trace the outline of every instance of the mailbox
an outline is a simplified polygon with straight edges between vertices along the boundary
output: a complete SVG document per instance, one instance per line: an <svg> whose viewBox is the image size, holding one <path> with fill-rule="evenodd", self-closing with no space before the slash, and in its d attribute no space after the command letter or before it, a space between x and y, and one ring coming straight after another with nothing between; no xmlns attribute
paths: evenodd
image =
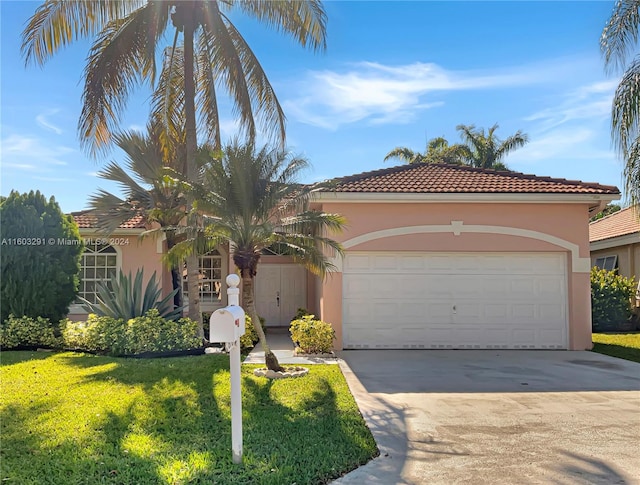
<svg viewBox="0 0 640 485"><path fill-rule="evenodd" d="M239 339L245 332L245 311L239 306L231 305L217 310L210 316L210 342L233 342Z"/></svg>

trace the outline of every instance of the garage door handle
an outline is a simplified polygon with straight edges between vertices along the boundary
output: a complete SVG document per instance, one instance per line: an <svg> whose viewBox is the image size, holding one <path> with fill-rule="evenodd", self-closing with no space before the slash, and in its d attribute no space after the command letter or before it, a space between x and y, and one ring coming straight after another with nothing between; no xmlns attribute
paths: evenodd
<svg viewBox="0 0 640 485"><path fill-rule="evenodd" d="M277 303L277 307L281 306L280 305L280 301L279 292L278 292L276 297Z"/></svg>
<svg viewBox="0 0 640 485"><path fill-rule="evenodd" d="M456 307L454 304L453 308L453 312L455 315L456 311Z"/></svg>

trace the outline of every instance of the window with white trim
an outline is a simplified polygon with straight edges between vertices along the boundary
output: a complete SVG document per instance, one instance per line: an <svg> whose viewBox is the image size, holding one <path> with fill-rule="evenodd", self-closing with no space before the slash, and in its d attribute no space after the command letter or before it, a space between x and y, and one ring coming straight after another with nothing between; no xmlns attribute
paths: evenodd
<svg viewBox="0 0 640 485"><path fill-rule="evenodd" d="M216 250L215 250L199 257L199 278L200 302L217 302L221 301L222 276L222 255ZM188 290L186 264L183 271L183 295L185 302L188 300Z"/></svg>
<svg viewBox="0 0 640 485"><path fill-rule="evenodd" d="M112 275L116 274L118 267L118 257L116 249L112 246L107 244L100 244L96 242L86 245L82 255L81 264L80 287L78 295L92 303L96 303L96 286L97 282L108 280Z"/></svg>
<svg viewBox="0 0 640 485"><path fill-rule="evenodd" d="M600 257L596 258L595 262L595 266L599 268L611 271L617 268L617 255L608 256Z"/></svg>

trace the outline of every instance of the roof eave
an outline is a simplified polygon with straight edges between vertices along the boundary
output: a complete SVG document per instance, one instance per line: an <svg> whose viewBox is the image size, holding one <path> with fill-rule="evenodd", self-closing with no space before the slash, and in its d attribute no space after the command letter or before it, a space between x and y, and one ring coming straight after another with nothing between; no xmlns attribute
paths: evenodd
<svg viewBox="0 0 640 485"><path fill-rule="evenodd" d="M434 203L453 202L462 203L466 202L501 203L590 203L590 212L605 206L609 202L620 199L620 194L585 193L440 193L354 192L334 192L329 191L315 193L312 200L320 202L347 203Z"/></svg>
<svg viewBox="0 0 640 485"><path fill-rule="evenodd" d="M635 232L629 233L608 238L590 242L590 251L594 251L606 249L640 243L640 230Z"/></svg>

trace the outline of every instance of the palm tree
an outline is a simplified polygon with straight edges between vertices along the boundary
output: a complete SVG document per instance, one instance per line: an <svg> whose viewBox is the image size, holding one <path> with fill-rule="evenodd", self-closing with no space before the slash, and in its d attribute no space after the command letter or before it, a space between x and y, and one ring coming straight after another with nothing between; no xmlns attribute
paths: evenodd
<svg viewBox="0 0 640 485"><path fill-rule="evenodd" d="M126 169L112 161L98 173L99 178L118 183L124 193L124 199L102 189L90 197L89 202L93 214L97 215L99 228L108 234L113 233L121 224L135 216L142 215L147 223L157 223L165 232L168 249L172 248L179 240L179 235L174 229L185 216L186 200L181 186L170 179L163 178L164 167L173 165L178 157L172 157L166 160L164 155L165 149L161 146L158 135L150 123L146 136L133 130L115 134L114 141L126 154L125 163ZM181 276L176 266L171 268L173 290L181 288ZM175 307L182 306L180 291L174 298Z"/></svg>
<svg viewBox="0 0 640 485"><path fill-rule="evenodd" d="M514 150L523 146L529 141L528 136L519 130L514 134L503 140L500 139L494 134L500 125L496 124L489 128L487 132L482 128L476 128L475 125L465 125L461 124L456 127L468 148L469 154L467 164L474 167L501 170L508 170L507 166L502 162L506 155Z"/></svg>
<svg viewBox="0 0 640 485"><path fill-rule="evenodd" d="M209 239L209 246L229 242L233 259L242 279L242 300L245 311L251 318L265 353L265 360L268 368L276 371L281 369L276 356L270 351L255 308L254 291L254 279L257 273L262 252L266 250L291 257L293 261L302 264L315 274L323 277L334 268L324 252L343 253L340 244L328 237L328 233L340 231L345 223L343 216L318 212L309 208L309 200L313 193L321 189L320 185L308 186L295 183L296 177L308 164L306 160L279 149L271 149L266 146L258 150L253 143L240 144L237 139L223 149L221 158L213 159L203 170L201 182L193 186L198 214L205 214L205 226ZM190 250L194 243L186 241L177 245L169 255L175 260L181 260L184 249Z"/></svg>
<svg viewBox="0 0 640 485"><path fill-rule="evenodd" d="M222 85L231 98L240 123L252 141L256 134L256 115L260 118L266 133L277 137L283 146L285 138L285 117L274 91L257 59L240 33L229 19L227 11L238 10L293 37L299 44L318 50L326 47L326 15L320 0L280 0L275 2L222 0L218 1L193 0L102 0L76 1L50 0L39 6L23 32L22 52L27 63L32 62L42 65L59 50L79 38L97 36L90 50L85 71L85 85L82 97L83 105L79 122L79 133L82 144L93 156L105 150L112 140L112 133L117 126L132 88L141 83L155 84L156 70L155 54L170 23L175 27L174 50L182 31L182 54L185 150L185 175L192 180L197 176L197 129L196 102L210 138L219 142L219 117L215 87ZM198 268L197 255L187 257L190 292L195 284ZM197 297L189 307L189 316L196 321L201 320ZM192 202L187 199L187 210Z"/></svg>
<svg viewBox="0 0 640 485"><path fill-rule="evenodd" d="M469 155L467 146L460 144L449 145L448 141L443 137L437 137L429 140L424 154L417 152L405 147L397 147L391 151L385 156L384 161L394 158L397 158L410 164L417 163L439 163L462 164Z"/></svg>
<svg viewBox="0 0 640 485"><path fill-rule="evenodd" d="M640 55L635 54L638 43L638 33L640 25L640 0L618 0L601 36L600 44L606 67L610 72L623 72L622 78L615 92L612 104L612 117L611 131L614 144L625 165L623 173L626 193L632 203L640 202Z"/></svg>

